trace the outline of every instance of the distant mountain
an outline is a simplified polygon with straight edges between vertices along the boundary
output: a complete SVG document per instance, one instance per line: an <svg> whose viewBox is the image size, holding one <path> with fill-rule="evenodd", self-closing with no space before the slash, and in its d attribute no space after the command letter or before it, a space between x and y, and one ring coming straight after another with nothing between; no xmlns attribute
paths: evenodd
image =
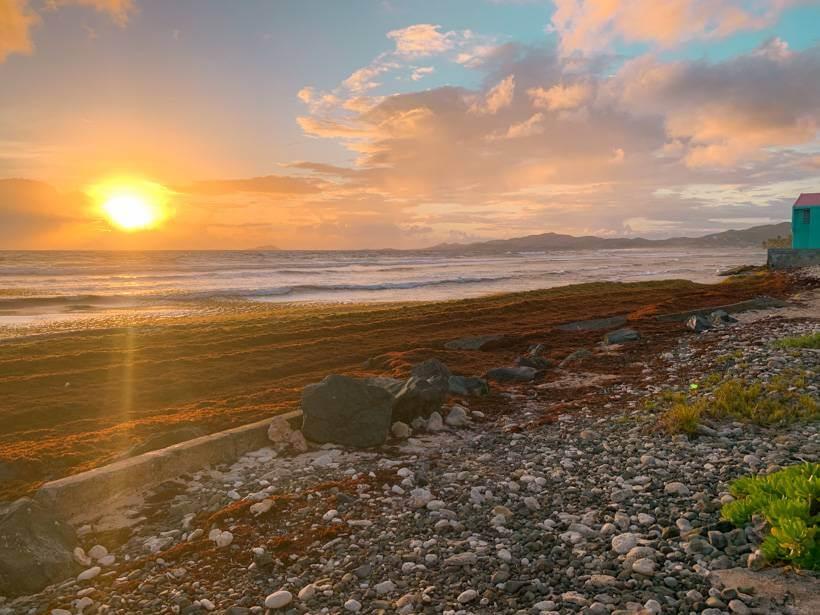
<svg viewBox="0 0 820 615"><path fill-rule="evenodd" d="M742 230L731 230L698 237L680 237L657 240L638 238L602 238L594 236L575 236L552 233L547 233L503 240L495 240L466 244L443 243L428 249L435 251L445 251L479 253L520 252L554 250L584 250L665 247L761 247L765 240L791 234L791 224L787 222L777 224L758 226Z"/></svg>
<svg viewBox="0 0 820 615"><path fill-rule="evenodd" d="M254 251L282 251L280 250L282 249L277 246L273 245L261 245L263 246L258 246L252 249Z"/></svg>

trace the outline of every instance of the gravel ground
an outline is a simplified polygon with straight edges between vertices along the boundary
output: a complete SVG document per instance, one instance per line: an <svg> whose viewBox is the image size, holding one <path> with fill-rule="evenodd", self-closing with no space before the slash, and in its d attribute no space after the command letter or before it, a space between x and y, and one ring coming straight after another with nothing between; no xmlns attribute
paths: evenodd
<svg viewBox="0 0 820 615"><path fill-rule="evenodd" d="M508 388L501 399L506 411L489 417L477 411L456 412L438 431L417 430L411 438L368 453L325 446L295 457L279 458L268 448L248 455L232 466L202 472L162 485L134 515L134 528L118 535L129 539L116 549L90 548L98 542L114 547L116 536L89 532L82 539L88 552L77 555L89 568L80 577L35 595L0 605L0 613L231 613L591 613L793 613L790 595L773 600L756 594L753 587L740 590L713 586L713 571L753 565L758 537L752 529L736 529L719 520L720 503L728 500L727 483L744 474L769 471L804 460L819 461L820 433L817 422L768 429L735 422L709 423L698 437L670 436L657 430L657 416L643 404L667 389L682 390L714 373L766 381L782 374L802 374L808 394L818 397L820 353L809 350L778 350L771 340L820 330L817 318L785 319L775 314L683 337L675 348L648 359L639 377L621 383L595 378L579 387L594 391L589 404L562 415L543 405L537 383Z"/></svg>

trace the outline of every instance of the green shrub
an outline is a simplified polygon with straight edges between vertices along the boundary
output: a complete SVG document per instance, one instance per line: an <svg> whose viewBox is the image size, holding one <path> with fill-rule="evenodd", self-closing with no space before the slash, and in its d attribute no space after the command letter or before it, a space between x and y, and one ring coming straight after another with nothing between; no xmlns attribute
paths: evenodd
<svg viewBox="0 0 820 615"><path fill-rule="evenodd" d="M743 526L756 517L764 519L769 531L761 546L761 552L767 560L788 562L805 569L820 570L820 536L817 531L820 520L820 464L806 463L789 467L765 476L743 477L730 484L730 492L737 499L723 506L721 512L722 517L736 526Z"/></svg>
<svg viewBox="0 0 820 615"><path fill-rule="evenodd" d="M820 332L816 332L816 333L799 336L785 338L776 342L775 345L780 348L805 348L820 349Z"/></svg>

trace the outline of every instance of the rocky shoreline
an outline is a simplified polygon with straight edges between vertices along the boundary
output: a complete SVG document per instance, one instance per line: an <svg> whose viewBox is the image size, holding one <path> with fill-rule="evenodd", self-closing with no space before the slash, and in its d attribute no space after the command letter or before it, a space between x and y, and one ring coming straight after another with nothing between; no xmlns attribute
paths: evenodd
<svg viewBox="0 0 820 615"><path fill-rule="evenodd" d="M1 614L190 613L487 613L817 613L818 582L810 573L759 572L758 536L752 528L738 529L720 520L720 504L729 500L728 482L740 476L820 459L820 430L815 422L767 428L736 422L704 422L697 436L668 435L657 428L662 409L649 404L665 391L685 391L706 378L738 375L764 382L798 371L805 378L807 395L820 396L820 353L813 350L783 350L771 343L784 337L820 331L820 319L816 313L785 314L772 311L742 316L740 321L682 335L670 346L629 363L628 378L615 372L631 340L578 354L544 382L534 377L540 368L518 362L533 378L500 377L490 397L460 397L423 421L408 419L381 448L359 450L329 444L307 446L282 423L276 428L277 445L250 453L231 466L208 469L161 485L131 512L124 530L105 533L94 527L80 528L79 576L33 595L0 602ZM572 405L552 400L555 390L571 393ZM768 592L760 574L777 588ZM793 581L802 591L782 589Z"/></svg>

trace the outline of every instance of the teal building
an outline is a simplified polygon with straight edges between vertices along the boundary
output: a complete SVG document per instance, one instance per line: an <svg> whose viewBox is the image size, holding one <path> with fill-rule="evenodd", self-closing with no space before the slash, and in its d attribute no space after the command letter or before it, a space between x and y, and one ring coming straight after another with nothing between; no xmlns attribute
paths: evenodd
<svg viewBox="0 0 820 615"><path fill-rule="evenodd" d="M792 248L797 249L820 249L820 193L802 193L798 198L793 206L792 225Z"/></svg>

